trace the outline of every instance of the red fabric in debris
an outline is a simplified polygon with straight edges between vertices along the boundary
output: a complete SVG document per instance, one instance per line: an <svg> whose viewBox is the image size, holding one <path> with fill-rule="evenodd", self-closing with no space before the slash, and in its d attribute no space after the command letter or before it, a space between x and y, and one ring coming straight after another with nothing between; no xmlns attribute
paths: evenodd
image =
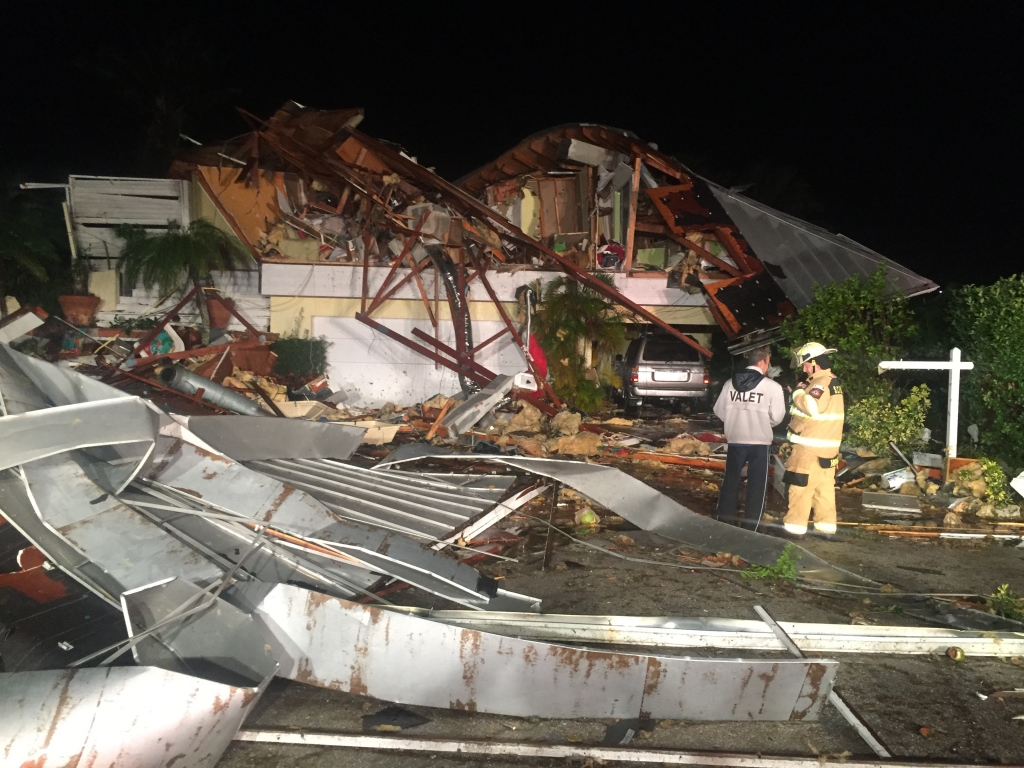
<svg viewBox="0 0 1024 768"><path fill-rule="evenodd" d="M534 368L542 379L547 379L547 364L546 357L535 336L531 335L529 339L528 346L529 352L534 364Z"/></svg>

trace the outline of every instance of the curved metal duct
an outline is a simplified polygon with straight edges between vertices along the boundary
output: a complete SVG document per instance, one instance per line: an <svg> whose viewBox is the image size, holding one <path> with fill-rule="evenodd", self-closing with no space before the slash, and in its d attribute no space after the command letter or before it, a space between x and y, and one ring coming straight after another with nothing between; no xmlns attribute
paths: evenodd
<svg viewBox="0 0 1024 768"><path fill-rule="evenodd" d="M458 345L459 334L456 332L456 348L459 353L469 353L473 346L472 325L465 295L458 290L454 263L438 248L428 248L428 253L444 283L453 323L461 323L463 346ZM460 369L458 376L461 389L467 396L480 390L480 386L466 377Z"/></svg>
<svg viewBox="0 0 1024 768"><path fill-rule="evenodd" d="M259 416L271 416L257 402L226 388L179 365L165 366L160 372L160 379L166 385L182 393L193 396L202 390L199 398L216 406L242 415Z"/></svg>

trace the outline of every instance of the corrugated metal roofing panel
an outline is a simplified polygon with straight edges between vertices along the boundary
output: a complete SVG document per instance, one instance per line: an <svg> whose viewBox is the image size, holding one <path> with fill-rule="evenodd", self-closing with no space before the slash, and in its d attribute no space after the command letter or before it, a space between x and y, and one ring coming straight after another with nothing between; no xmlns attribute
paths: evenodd
<svg viewBox="0 0 1024 768"><path fill-rule="evenodd" d="M798 309L813 302L815 286L841 281L855 275L866 277L872 274L883 261L886 265L893 287L912 297L938 289L938 285L880 254L841 235L837 235L709 182L710 188L760 260L781 269L785 277L775 276L778 283Z"/></svg>

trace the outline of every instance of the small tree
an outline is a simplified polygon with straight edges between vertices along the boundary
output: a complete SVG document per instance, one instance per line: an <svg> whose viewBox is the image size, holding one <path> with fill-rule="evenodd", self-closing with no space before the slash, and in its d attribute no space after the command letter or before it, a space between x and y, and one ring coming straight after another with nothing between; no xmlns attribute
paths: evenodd
<svg viewBox="0 0 1024 768"><path fill-rule="evenodd" d="M847 441L856 446L868 448L881 457L889 454L888 441L894 441L904 451L924 448L926 443L921 436L927 414L931 404L929 388L925 383L912 388L906 398L895 404L887 397L872 395L852 403L846 408Z"/></svg>
<svg viewBox="0 0 1024 768"><path fill-rule="evenodd" d="M201 319L204 344L209 342L210 330L210 317L204 287L212 286L211 272L216 271L232 272L247 263L249 256L238 241L201 218L182 228L179 222L170 221L167 230L158 234L150 233L138 225L120 225L115 233L126 242L121 253L119 266L127 283L132 286L140 282L147 291L156 288L163 294L184 293L187 285L197 286L196 303Z"/></svg>
<svg viewBox="0 0 1024 768"><path fill-rule="evenodd" d="M5 202L0 205L0 318L7 315L6 296L30 282L47 282L48 276L47 267L56 262L57 252L53 245L38 227L21 215L12 204Z"/></svg>
<svg viewBox="0 0 1024 768"><path fill-rule="evenodd" d="M612 303L596 291L568 277L558 277L547 285L542 303L537 314L535 330L548 361L556 394L572 407L588 412L599 408L604 402L604 385L619 386L610 365L611 357L625 339L626 323ZM585 347L590 344L594 366L588 367L585 360ZM598 273L597 278L611 285L611 279Z"/></svg>
<svg viewBox="0 0 1024 768"><path fill-rule="evenodd" d="M960 424L978 423L980 430L981 449L987 454L1008 461L1014 468L1024 465L1024 330L1024 273L999 280L991 286L965 286L954 291L951 303L950 318L954 341L962 348L964 359L974 362L975 368L962 378L963 395L960 402L965 415Z"/></svg>
<svg viewBox="0 0 1024 768"><path fill-rule="evenodd" d="M886 268L883 263L868 279L855 275L842 282L816 286L814 301L781 326L789 353L808 341L817 341L838 351L831 356L834 372L842 380L847 397L855 400L872 396L890 399L893 392L893 380L878 375L877 366L881 360L898 359L904 355L906 346L918 333L918 327L905 295L901 291L888 291Z"/></svg>

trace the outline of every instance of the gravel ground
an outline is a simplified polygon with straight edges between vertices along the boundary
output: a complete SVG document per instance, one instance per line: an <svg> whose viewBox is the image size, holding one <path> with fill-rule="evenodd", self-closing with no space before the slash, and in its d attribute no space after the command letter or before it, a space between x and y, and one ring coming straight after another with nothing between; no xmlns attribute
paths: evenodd
<svg viewBox="0 0 1024 768"><path fill-rule="evenodd" d="M725 569L706 571L628 562L559 536L549 570L540 569L544 536L538 529L514 554L520 562L480 565L482 571L502 578L505 588L543 598L545 613L701 616L753 619L752 605L761 604L778 620L928 626L919 616L936 613L932 600L883 594L827 596L785 583L745 580ZM1024 668L1010 660L972 657L958 663L944 656L841 656L837 687L898 758L1005 764L1024 764L1024 722L1011 719L1024 712L1024 698L981 700L977 694L1024 687ZM988 594L1004 582L1024 593L1024 550L1000 544L955 544L887 538L871 532L845 531L841 540L808 539L804 546L827 561L893 587L899 592ZM781 755L872 755L833 708L826 706L817 723L721 723L659 721L653 731L632 742L637 747L751 752ZM387 703L276 679L245 727L361 732L361 716L381 710ZM610 721L525 719L412 707L431 721L403 733L407 736L599 744ZM362 766L432 766L561 764L565 761L536 761L383 753L359 750L234 743L219 763L220 768ZM698 511L708 511L717 495L716 478L688 470L632 464L622 467ZM621 544L622 530L605 530L588 539L593 544L618 547L621 554L680 564L669 541L642 532L626 531L635 544ZM859 493L840 493L840 520L859 507ZM409 592L406 603L450 607ZM771 495L768 510L780 511L781 499Z"/></svg>

